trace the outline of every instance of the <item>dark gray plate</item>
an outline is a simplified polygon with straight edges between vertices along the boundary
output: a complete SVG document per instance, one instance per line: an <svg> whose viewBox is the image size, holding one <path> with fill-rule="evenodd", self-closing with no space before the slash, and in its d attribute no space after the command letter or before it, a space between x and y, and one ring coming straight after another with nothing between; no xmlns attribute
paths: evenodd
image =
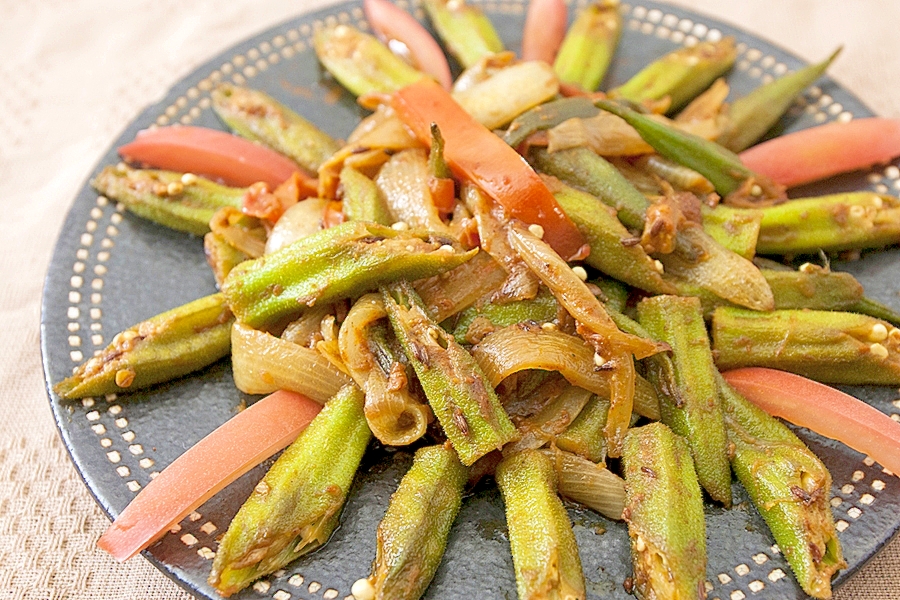
<svg viewBox="0 0 900 600"><path fill-rule="evenodd" d="M123 212L84 185L68 216L47 275L42 312L42 344L48 388L128 325L215 290L198 238L171 232ZM223 361L193 376L144 392L64 404L50 391L50 401L63 439L88 488L108 516L117 515L154 474L235 413L243 397L232 385L229 362ZM176 84L163 101L139 114L95 168L117 162L115 147L133 138L135 132L152 124L186 123L221 128L208 106L208 91L219 81L231 81L266 90L336 136L346 136L362 114L350 97L323 76L310 47L310 33L319 23L362 21L360 2L349 2L287 22L233 47ZM367 574L374 556L375 529L398 479L411 461L408 453L372 450L358 477L338 531L327 547L237 595L241 598L346 598L353 581ZM743 94L764 80L804 64L775 46L736 29L682 9L647 2L627 7L623 39L606 84L621 82L653 58L689 40L731 35L738 39L741 53L729 80L735 93ZM900 528L900 481L842 445L802 431L801 435L824 460L834 476L834 514L850 567L838 576L838 584L878 551ZM804 597L762 521L736 485L737 508L728 511L708 506L710 598L739 599L748 596L767 599ZM484 487L468 498L453 529L444 561L426 597L430 598L515 598L515 587L501 500L493 487ZM205 581L217 538L263 471L260 467L212 499L145 554L160 569L198 597L217 598ZM625 526L572 507L590 598L626 598L622 583L631 572ZM871 114L856 98L826 78L784 119L779 128L794 130L823 121ZM835 266L855 273L871 296L898 309L899 252L894 249ZM511 49L519 46L525 1L474 2L487 10ZM828 182L818 191L869 188L884 190L897 181L897 167L875 172L851 174ZM863 387L849 390L887 413L899 413L896 389Z"/></svg>

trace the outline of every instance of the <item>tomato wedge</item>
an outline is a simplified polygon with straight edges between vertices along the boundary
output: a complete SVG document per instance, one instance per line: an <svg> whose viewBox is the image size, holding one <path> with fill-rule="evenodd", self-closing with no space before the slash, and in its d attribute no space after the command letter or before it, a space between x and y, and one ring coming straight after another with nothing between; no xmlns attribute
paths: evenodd
<svg viewBox="0 0 900 600"><path fill-rule="evenodd" d="M119 154L126 160L145 164L157 168L198 174L221 180L230 186L245 187L258 182L264 182L273 190L295 172L301 172L301 177L314 182L297 164L274 150L222 131L202 127L186 126L170 126L139 131L134 141L119 147ZM312 190L318 187L313 183Z"/></svg>
<svg viewBox="0 0 900 600"><path fill-rule="evenodd" d="M393 40L403 43L409 52L416 68L434 77L448 91L452 85L452 77L448 61L443 51L437 42L423 26L409 14L387 0L364 0L363 6L367 20L379 38L387 43Z"/></svg>
<svg viewBox="0 0 900 600"><path fill-rule="evenodd" d="M138 494L99 539L98 546L120 562L127 560L146 548L208 499L255 466L291 443L319 412L320 404L298 393L286 391L278 391L259 401L226 422L189 449L165 469Z"/></svg>
<svg viewBox="0 0 900 600"><path fill-rule="evenodd" d="M838 174L869 167L889 160L900 155L900 119L874 118L853 119L846 123L836 122L814 127L778 137L756 145L740 154L741 161L751 170L788 187L819 180Z"/></svg>
<svg viewBox="0 0 900 600"><path fill-rule="evenodd" d="M527 10L523 33L521 57L523 61L540 60L552 65L568 29L568 18L566 5L564 0L531 0Z"/></svg>
<svg viewBox="0 0 900 600"><path fill-rule="evenodd" d="M566 260L578 255L585 241L573 222L567 217L546 185L525 160L501 139L475 120L442 88L432 80L423 79L396 92L393 97L392 105L402 120L423 144L431 144L431 124L436 122L444 139L444 157L454 174L475 183L508 211L509 215L530 224L537 224L543 227L545 240Z"/></svg>
<svg viewBox="0 0 900 600"><path fill-rule="evenodd" d="M878 410L852 396L830 387L798 375L768 368L752 367L723 372L723 376L730 385L746 398L770 414L814 431L822 435L842 442L851 448L868 455L895 474L900 474L900 424Z"/></svg>

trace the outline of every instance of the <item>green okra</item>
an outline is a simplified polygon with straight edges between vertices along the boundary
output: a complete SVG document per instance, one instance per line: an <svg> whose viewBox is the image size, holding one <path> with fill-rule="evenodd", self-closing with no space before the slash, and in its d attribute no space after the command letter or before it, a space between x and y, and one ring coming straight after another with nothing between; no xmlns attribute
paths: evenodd
<svg viewBox="0 0 900 600"><path fill-rule="evenodd" d="M647 600L659 598L705 599L706 563L706 537L702 495L687 443L662 423L653 423L629 431L625 439L623 462L626 490L624 517L628 525L632 553L634 591L638 598Z"/></svg>
<svg viewBox="0 0 900 600"><path fill-rule="evenodd" d="M309 172L316 173L321 165L340 149L340 144L330 136L289 108L263 92L223 83L211 93L212 107L221 120L237 134L252 141L261 143L291 158Z"/></svg>
<svg viewBox="0 0 900 600"><path fill-rule="evenodd" d="M792 200L779 205L764 208L757 248L759 254L791 254L854 249L877 248L900 242L900 198L866 191L861 191Z"/></svg>
<svg viewBox="0 0 900 600"><path fill-rule="evenodd" d="M465 69L473 66L483 58L504 51L504 45L489 18L479 8L467 4L462 0L424 0L423 5L437 33L451 54L460 64Z"/></svg>
<svg viewBox="0 0 900 600"><path fill-rule="evenodd" d="M185 174L169 171L145 169L133 169L123 164L107 166L91 181L91 185L100 193L123 204L131 213L173 229L201 236L210 231L209 222L218 208L225 207L239 208L246 190L242 188L230 188L191 174Z"/></svg>
<svg viewBox="0 0 900 600"><path fill-rule="evenodd" d="M550 458L536 450L526 450L507 457L498 465L495 477L503 498L517 585L519 600L535 600L543 598L582 600L586 597L584 578L575 538L569 516L557 494L557 476Z"/></svg>
<svg viewBox="0 0 900 600"><path fill-rule="evenodd" d="M715 189L711 182L698 172L657 154L651 154L637 158L633 165L641 171L662 179L668 182L676 189L689 191L699 195L712 193Z"/></svg>
<svg viewBox="0 0 900 600"><path fill-rule="evenodd" d="M595 463L601 463L605 461L606 455L606 445L604 432L609 408L609 402L594 395L575 419L563 433L557 436L555 443L559 449L581 456Z"/></svg>
<svg viewBox="0 0 900 600"><path fill-rule="evenodd" d="M208 581L220 593L227 596L239 591L258 578L278 570L291 561L318 548L328 540L339 522L340 514L354 477L371 436L363 414L364 393L353 384L346 386L330 399L310 424L276 461L235 516L219 544Z"/></svg>
<svg viewBox="0 0 900 600"><path fill-rule="evenodd" d="M747 259L752 259L756 252L762 218L762 212L757 209L737 209L721 204L712 209L704 205L701 209L703 228L712 238L724 247Z"/></svg>
<svg viewBox="0 0 900 600"><path fill-rule="evenodd" d="M893 309L879 302L867 297L864 297L850 307L845 309L849 311L868 315L890 323L897 327L900 327L900 313Z"/></svg>
<svg viewBox="0 0 900 600"><path fill-rule="evenodd" d="M599 110L588 97L580 96L562 98L542 104L521 114L512 121L503 136L504 141L515 149L533 133L550 129L569 119L576 118L589 118L597 115Z"/></svg>
<svg viewBox="0 0 900 600"><path fill-rule="evenodd" d="M768 282L773 293L776 309L807 309L858 312L852 309L864 299L862 285L849 273L833 271L807 263L798 271L761 269L761 272Z"/></svg>
<svg viewBox="0 0 900 600"><path fill-rule="evenodd" d="M763 313L728 307L719 307L714 311L712 321L713 346L716 353L716 361L720 369L760 366L788 371L827 383L900 385L900 330L889 323L864 315L846 312L807 310L781 310Z"/></svg>
<svg viewBox="0 0 900 600"><path fill-rule="evenodd" d="M584 259L587 264L612 277L637 288L655 293L674 293L675 288L663 279L653 259L648 256L640 244L626 244L626 240L631 240L635 238L617 218L615 210L608 207L594 196L563 184L556 184L551 187L555 197L565 213L571 219L590 245L590 254Z"/></svg>
<svg viewBox="0 0 900 600"><path fill-rule="evenodd" d="M740 195L746 202L747 197L758 200L784 200L784 190L767 179L755 173L743 165L737 155L713 142L687 132L681 131L659 120L608 100L598 100L595 104L600 108L608 111L622 118L638 131L641 137L661 155L696 171L705 177L714 185L717 192L724 197L734 193Z"/></svg>
<svg viewBox="0 0 900 600"><path fill-rule="evenodd" d="M232 310L241 322L256 328L275 325L315 304L332 302L376 288L382 284L400 279L414 280L444 272L464 263L476 254L478 249L464 252L456 241L426 232L398 231L386 226L358 221L351 221L310 235L274 253L240 264L231 271L222 288Z"/></svg>
<svg viewBox="0 0 900 600"><path fill-rule="evenodd" d="M468 470L462 465L453 449L445 446L430 446L417 450L412 466L403 477L397 490L392 496L386 513L379 525L376 536L376 556L370 580L374 587L376 600L417 600L424 594L440 563L451 527L459 511L464 487L468 477Z"/></svg>
<svg viewBox="0 0 900 600"><path fill-rule="evenodd" d="M553 67L562 82L577 85L587 91L594 91L599 87L606 73L619 41L622 25L622 18L618 0L598 0L580 10L569 28L556 56Z"/></svg>
<svg viewBox="0 0 900 600"><path fill-rule="evenodd" d="M704 90L716 79L730 69L737 56L734 38L726 37L718 41L704 41L693 46L680 48L667 54L648 65L626 82L609 93L611 97L623 98L636 103L659 100L668 96L670 99L669 112L677 111Z"/></svg>
<svg viewBox="0 0 900 600"><path fill-rule="evenodd" d="M846 567L830 508L831 476L823 463L783 424L746 400L718 376L717 380L729 439L733 446L731 463L735 473L768 526L803 590L815 598L831 598L831 578L836 571Z"/></svg>
<svg viewBox="0 0 900 600"><path fill-rule="evenodd" d="M593 195L607 205L616 209L619 220L628 228L636 230L643 230L647 208L651 202L640 192L610 163L589 149L581 147L568 149L550 153L546 149L534 147L530 151L528 157L537 170L556 177L567 184L581 189Z"/></svg>
<svg viewBox="0 0 900 600"><path fill-rule="evenodd" d="M426 76L392 53L387 46L374 37L346 24L340 24L335 26L322 28L315 33L313 41L316 53L321 63L335 79L355 96L371 93L392 93Z"/></svg>
<svg viewBox="0 0 900 600"><path fill-rule="evenodd" d="M477 343L475 337L481 337L491 330L525 322L543 323L552 322L559 316L560 305L546 287L541 287L535 298L502 303L495 303L491 302L479 305L470 306L459 313L453 331L454 338L461 344Z"/></svg>
<svg viewBox="0 0 900 600"><path fill-rule="evenodd" d="M212 232L208 232L204 237L204 252L208 263L212 269L216 282L217 287L221 287L229 272L238 264L250 258L247 254L231 245L222 235Z"/></svg>
<svg viewBox="0 0 900 600"><path fill-rule="evenodd" d="M772 128L800 94L824 73L842 49L838 48L832 55L822 62L804 67L761 86L730 104L728 112L727 126L716 139L717 143L735 152L739 152L752 145Z"/></svg>
<svg viewBox="0 0 900 600"><path fill-rule="evenodd" d="M666 342L672 349L671 360L658 360L652 357L644 361L647 368L647 376L658 392L662 422L687 440L693 457L699 482L713 499L727 506L731 505L731 479L728 461L726 433L715 378L716 370L699 299L674 296L654 296L643 300L638 306L639 322L649 330L652 338Z"/></svg>
<svg viewBox="0 0 900 600"><path fill-rule="evenodd" d="M630 293L630 288L622 282L612 279L598 279L590 281L600 289L604 297L603 301L608 311L624 312Z"/></svg>
<svg viewBox="0 0 900 600"><path fill-rule="evenodd" d="M362 173L350 166L344 166L339 175L343 212L348 221L364 221L388 226L392 224L393 220L386 202L379 192L374 181Z"/></svg>
<svg viewBox="0 0 900 600"><path fill-rule="evenodd" d="M131 391L174 379L205 367L228 354L231 346L231 326L233 318L222 294L213 294L162 313L116 334L111 343L98 354L77 367L73 375L54 385L54 392L65 400Z"/></svg>
<svg viewBox="0 0 900 600"><path fill-rule="evenodd" d="M382 293L384 304L396 336L416 374L434 413L464 465L469 466L482 456L517 438L518 434L489 382L471 355L437 324L429 318L424 305L412 286L403 281L383 287Z"/></svg>

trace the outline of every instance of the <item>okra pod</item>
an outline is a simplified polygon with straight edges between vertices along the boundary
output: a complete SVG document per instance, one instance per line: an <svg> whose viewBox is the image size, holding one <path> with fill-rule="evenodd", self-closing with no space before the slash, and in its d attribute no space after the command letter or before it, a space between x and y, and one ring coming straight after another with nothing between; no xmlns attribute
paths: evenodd
<svg viewBox="0 0 900 600"><path fill-rule="evenodd" d="M662 422L687 440L693 457L699 482L713 499L727 506L731 505L731 476L728 462L726 433L715 378L716 371L699 299L664 295L647 298L638 304L639 321L655 339L666 342L672 349L671 360L657 360L654 356L646 361L648 379L655 385L659 397Z"/></svg>
<svg viewBox="0 0 900 600"><path fill-rule="evenodd" d="M250 258L247 254L234 247L221 235L213 232L208 232L204 237L204 252L208 263L213 271L217 287L221 287L229 272L238 264Z"/></svg>
<svg viewBox="0 0 900 600"><path fill-rule="evenodd" d="M460 508L463 490L468 477L468 470L462 465L453 449L445 446L430 446L417 450L412 466L402 479L397 490L392 496L386 513L379 525L376 536L376 556L370 581L375 589L374 600L417 600L424 594L440 563L451 527Z"/></svg>
<svg viewBox="0 0 900 600"><path fill-rule="evenodd" d="M773 293L776 309L812 309L819 310L859 312L852 308L864 299L862 285L849 273L831 271L806 262L798 271L761 269L761 272L768 282Z"/></svg>
<svg viewBox="0 0 900 600"><path fill-rule="evenodd" d="M517 437L516 430L500 403L492 387L471 355L435 322L430 319L420 298L409 284L400 282L387 286L382 290L383 301L394 331L410 363L413 367L432 408L445 433L466 467L472 465L477 459Z"/></svg>
<svg viewBox="0 0 900 600"><path fill-rule="evenodd" d="M716 191L726 199L741 203L781 201L786 197L784 189L744 166L737 155L713 142L672 127L661 121L608 100L599 100L594 103L600 108L608 111L622 118L638 131L642 138L663 156L690 168L705 176L715 187Z"/></svg>
<svg viewBox="0 0 900 600"><path fill-rule="evenodd" d="M424 73L420 72L392 53L388 47L374 37L346 24L342 24L320 29L315 33L313 41L316 53L321 63L339 83L356 96L371 93L391 93L424 77Z"/></svg>
<svg viewBox="0 0 900 600"><path fill-rule="evenodd" d="M604 297L603 303L607 308L608 312L615 311L620 313L624 311L630 294L630 290L628 286L621 282L613 279L597 279L590 282L599 288Z"/></svg>
<svg viewBox="0 0 900 600"><path fill-rule="evenodd" d="M822 462L785 425L746 400L718 376L718 383L729 440L733 446L731 463L735 473L768 526L803 590L815 598L831 598L831 578L836 571L846 567L830 508L831 476Z"/></svg>
<svg viewBox="0 0 900 600"><path fill-rule="evenodd" d="M581 10L568 30L555 59L553 67L562 82L577 85L586 91L594 91L599 87L605 75L619 40L622 24L622 19L618 0L597 0Z"/></svg>
<svg viewBox="0 0 900 600"><path fill-rule="evenodd" d="M851 312L855 312L868 315L888 322L900 328L900 313L893 309L885 305L870 298L864 297L856 303L846 309Z"/></svg>
<svg viewBox="0 0 900 600"><path fill-rule="evenodd" d="M230 349L232 316L222 294L213 294L162 313L118 333L104 350L77 367L72 375L54 386L54 393L67 400L135 390L182 376L202 368L227 355Z"/></svg>
<svg viewBox="0 0 900 600"><path fill-rule="evenodd" d="M900 199L886 195L863 191L792 200L783 204L764 208L757 248L759 254L790 254L857 249L876 248L900 242Z"/></svg>
<svg viewBox="0 0 900 600"><path fill-rule="evenodd" d="M702 496L687 443L662 423L653 423L642 427L631 429L626 437L623 455L626 495L624 517L628 525L634 571L633 580L635 594L642 599L702 599L706 597L706 538Z"/></svg>
<svg viewBox="0 0 900 600"><path fill-rule="evenodd" d="M900 381L900 330L889 323L864 315L846 312L803 310L782 310L763 313L728 307L719 307L713 312L712 331L717 363L720 369L760 366L789 371L826 383L851 384L897 385Z"/></svg>
<svg viewBox="0 0 900 600"><path fill-rule="evenodd" d="M484 57L501 52L505 49L503 43L490 20L481 10L474 6L468 5L462 0L424 0L423 5L435 29L449 51L464 69L472 67Z"/></svg>
<svg viewBox="0 0 900 600"><path fill-rule="evenodd" d="M543 286L535 298L521 300L505 303L497 303L491 302L480 305L472 306L459 313L453 332L454 338L461 344L475 344L488 333L507 326L525 322L531 322L540 324L553 322L559 315L560 307L554 296Z"/></svg>
<svg viewBox="0 0 900 600"><path fill-rule="evenodd" d="M568 514L557 494L557 476L551 460L538 450L528 450L508 456L498 465L495 477L504 501L519 600L537 600L548 598L583 600L586 596L584 578L575 538Z"/></svg>
<svg viewBox="0 0 900 600"><path fill-rule="evenodd" d="M832 55L822 62L804 67L758 87L748 94L734 101L728 109L726 127L716 139L717 143L735 152L739 152L752 145L776 124L778 120L802 92L824 73L842 49L838 48Z"/></svg>
<svg viewBox="0 0 900 600"><path fill-rule="evenodd" d="M670 100L668 113L677 111L704 90L716 79L730 69L737 56L734 38L726 37L718 41L704 41L693 46L680 48L667 54L648 65L626 82L610 92L610 96L621 98L637 103L660 100L668 96Z"/></svg>
<svg viewBox="0 0 900 600"><path fill-rule="evenodd" d="M508 127L502 138L515 149L532 134L552 128L569 119L576 118L589 118L597 115L599 110L588 97L581 96L563 98L542 104L516 117Z"/></svg>
<svg viewBox="0 0 900 600"><path fill-rule="evenodd" d="M702 206L702 216L703 228L714 240L724 247L747 259L752 259L756 252L762 218L762 212L757 209L737 209L724 205L720 205L712 209Z"/></svg>
<svg viewBox="0 0 900 600"><path fill-rule="evenodd" d="M230 188L191 174L185 174L168 171L144 169L133 169L123 164L107 166L91 181L91 185L100 193L115 201L120 202L132 213L172 229L202 236L210 230L209 223L217 209L224 207L240 208L242 199L246 191L244 188Z"/></svg>
<svg viewBox="0 0 900 600"><path fill-rule="evenodd" d="M352 167L344 166L340 173L340 184L343 212L348 221L362 221L386 225L391 225L393 221L388 207L383 197L379 194L376 183L365 175Z"/></svg>
<svg viewBox="0 0 900 600"><path fill-rule="evenodd" d="M340 514L354 477L371 436L363 414L364 394L353 384L341 389L324 407L310 424L276 461L235 516L219 544L208 581L224 597L237 592L258 578L273 572L300 556L315 550L327 541L338 524Z"/></svg>
<svg viewBox="0 0 900 600"><path fill-rule="evenodd" d="M605 461L606 455L606 448L604 432L609 408L609 402L594 395L575 419L563 433L557 436L555 443L559 449L581 456L592 462L601 463Z"/></svg>
<svg viewBox="0 0 900 600"><path fill-rule="evenodd" d="M331 303L339 299L356 295L388 282L403 279L413 280L438 274L461 264L476 254L477 250L465 252L451 239L433 235L427 232L399 231L380 225L358 221L349 222L312 234L274 253L240 264L231 271L222 288L230 306L239 320L255 328L264 328L278 323L318 303Z"/></svg>
<svg viewBox="0 0 900 600"><path fill-rule="evenodd" d="M238 135L263 144L289 157L302 167L312 173L316 173L323 162L340 149L340 144L324 132L289 108L263 92L226 84L222 84L211 93L212 107L221 120Z"/></svg>
<svg viewBox="0 0 900 600"><path fill-rule="evenodd" d="M627 244L623 242L634 238L617 217L614 210L608 207L596 197L553 180L548 186L565 213L575 224L590 245L590 254L584 259L587 264L614 278L640 289L655 293L674 293L674 287L663 279L654 262L639 244Z"/></svg>

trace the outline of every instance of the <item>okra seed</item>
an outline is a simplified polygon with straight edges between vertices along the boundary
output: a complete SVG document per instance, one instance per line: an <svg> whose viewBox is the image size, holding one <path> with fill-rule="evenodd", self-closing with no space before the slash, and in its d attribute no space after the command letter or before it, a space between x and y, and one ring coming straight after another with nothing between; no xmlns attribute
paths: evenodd
<svg viewBox="0 0 900 600"><path fill-rule="evenodd" d="M409 229L409 225L405 222L403 221L394 222L391 226L392 229L398 231L405 231Z"/></svg>
<svg viewBox="0 0 900 600"><path fill-rule="evenodd" d="M635 547L638 552L642 552L646 549L646 545L642 537L638 536L635 541Z"/></svg>
<svg viewBox="0 0 900 600"><path fill-rule="evenodd" d="M588 277L586 270L580 266L576 266L571 269L577 277L582 281L586 281Z"/></svg>
<svg viewBox="0 0 900 600"><path fill-rule="evenodd" d="M884 204L882 198L879 196L874 196L873 201L873 206L877 209L882 209Z"/></svg>
<svg viewBox="0 0 900 600"><path fill-rule="evenodd" d="M542 239L544 235L544 228L537 224L532 224L528 226L529 232L540 239Z"/></svg>
<svg viewBox="0 0 900 600"><path fill-rule="evenodd" d="M811 263L807 262L801 265L798 270L803 273L811 274L815 271L816 266Z"/></svg>
<svg viewBox="0 0 900 600"><path fill-rule="evenodd" d="M874 342L880 342L885 340L889 336L888 331L885 325L881 323L876 323L872 328L869 335L869 339Z"/></svg>
<svg viewBox="0 0 900 600"><path fill-rule="evenodd" d="M375 596L375 589L371 582L367 579L359 579L351 586L351 593L356 600L374 600Z"/></svg>
<svg viewBox="0 0 900 600"><path fill-rule="evenodd" d="M181 178L182 184L187 185L191 185L197 182L197 176L192 173L184 173Z"/></svg>
<svg viewBox="0 0 900 600"><path fill-rule="evenodd" d="M753 185L750 191L751 195L756 196L760 196L762 193L762 188L758 185Z"/></svg>
<svg viewBox="0 0 900 600"><path fill-rule="evenodd" d="M664 272L664 266L662 262L658 260L654 259L654 266L658 273L663 274Z"/></svg>
<svg viewBox="0 0 900 600"><path fill-rule="evenodd" d="M892 328L890 332L889 333L889 337L892 342L896 343L900 343L900 329L896 328Z"/></svg>
<svg viewBox="0 0 900 600"><path fill-rule="evenodd" d="M888 357L889 353L886 347L879 343L874 343L870 345L870 351L872 355L879 359L883 360Z"/></svg>
<svg viewBox="0 0 900 600"><path fill-rule="evenodd" d="M116 171L119 173L126 173L128 169L127 165L123 162L119 162L116 166Z"/></svg>
<svg viewBox="0 0 900 600"><path fill-rule="evenodd" d="M855 205L850 207L849 211L849 215L854 218L861 218L865 216L866 211L864 207L859 205Z"/></svg>
<svg viewBox="0 0 900 600"><path fill-rule="evenodd" d="M542 330L547 331L553 331L557 330L557 325L554 323L550 322L546 322L541 324L541 326Z"/></svg>
<svg viewBox="0 0 900 600"><path fill-rule="evenodd" d="M603 356L598 353L595 352L593 356L593 361L594 363L597 367L601 367L607 363L607 361Z"/></svg>
<svg viewBox="0 0 900 600"><path fill-rule="evenodd" d="M453 247L447 244L445 244L439 247L437 251L448 253L453 253L454 251Z"/></svg>
<svg viewBox="0 0 900 600"><path fill-rule="evenodd" d="M172 181L167 186L167 195L173 196L180 195L183 191L184 187L180 182L176 182Z"/></svg>
<svg viewBox="0 0 900 600"><path fill-rule="evenodd" d="M115 377L115 381L116 385L120 387L125 388L129 387L133 382L136 374L133 370L129 369L122 369L117 371Z"/></svg>

